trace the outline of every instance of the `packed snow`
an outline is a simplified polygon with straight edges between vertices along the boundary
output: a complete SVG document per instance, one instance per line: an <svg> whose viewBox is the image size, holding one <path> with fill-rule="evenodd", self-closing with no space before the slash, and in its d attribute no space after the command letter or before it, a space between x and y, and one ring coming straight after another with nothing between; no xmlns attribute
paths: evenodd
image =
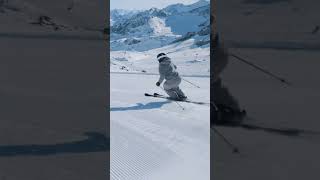
<svg viewBox="0 0 320 180"><path fill-rule="evenodd" d="M198 179L209 180L210 176L210 134L209 125L210 107L206 105L199 105L179 102L186 110L182 110L174 101L143 96L145 92L151 93L156 92L160 94L164 94L161 89L155 86L158 76L154 75L128 74L112 74L110 75L111 97L110 101L111 121L111 167L110 171L111 179L117 180L146 179L182 179L191 180ZM181 87L190 99L205 102L209 102L209 78L195 77L188 77L188 80L197 82L201 89L196 88L186 83L182 83Z"/></svg>
<svg viewBox="0 0 320 180"><path fill-rule="evenodd" d="M210 67L209 69L210 61L210 56L209 47L205 48L191 48L193 44L194 40L188 40L179 44L175 44L163 47L141 52L135 51L111 51L111 64L110 68L111 72L131 72L147 74L151 73L154 74L158 74L158 62L156 57L159 53L163 52L167 53L172 60L174 64L178 66L179 73L183 75L194 76L204 76L209 77L210 73Z"/></svg>
<svg viewBox="0 0 320 180"><path fill-rule="evenodd" d="M122 14L121 18L112 18L113 24L111 28L110 77L111 97L110 101L111 115L111 165L110 174L112 180L131 180L150 179L155 180L166 179L173 180L177 179L192 180L197 179L210 180L210 106L174 101L144 96L144 93L157 93L166 95L164 91L155 85L159 78L158 71L159 62L156 57L159 53L163 52L167 54L178 68L178 72L185 79L195 83L202 88L197 88L183 80L180 87L191 100L208 103L210 99L210 59L209 34L204 33L210 19L205 12L209 12L209 2L201 1L191 5L175 5L162 9L153 9L132 13L126 12ZM111 11L117 15L117 11Z"/></svg>

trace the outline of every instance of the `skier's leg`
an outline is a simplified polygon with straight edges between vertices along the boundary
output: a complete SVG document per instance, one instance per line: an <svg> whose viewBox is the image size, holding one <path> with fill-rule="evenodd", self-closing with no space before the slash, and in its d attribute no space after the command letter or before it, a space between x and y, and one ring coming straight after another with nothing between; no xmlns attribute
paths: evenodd
<svg viewBox="0 0 320 180"><path fill-rule="evenodd" d="M174 87L175 87L172 81L168 80L170 81L167 80L163 85L164 89L169 96L170 97L174 99L178 99L179 98L178 95L173 88Z"/></svg>
<svg viewBox="0 0 320 180"><path fill-rule="evenodd" d="M186 99L187 98L183 92L178 86L176 89L176 91L178 95L181 99Z"/></svg>
<svg viewBox="0 0 320 180"><path fill-rule="evenodd" d="M231 109L236 112L241 110L238 102L231 94L227 88L223 86L220 78L214 82L213 85L213 98L216 105L219 105L227 107Z"/></svg>
<svg viewBox="0 0 320 180"><path fill-rule="evenodd" d="M179 85L181 82L181 78L175 78L177 79L172 79L165 82L164 84L164 88L169 96L176 99L180 99L181 100L186 99L186 96L185 95L179 87Z"/></svg>
<svg viewBox="0 0 320 180"><path fill-rule="evenodd" d="M174 89L180 99L183 100L187 98L183 92L180 88L179 85L180 85L182 80L181 79L179 76L175 81L175 82L174 86L175 85Z"/></svg>
<svg viewBox="0 0 320 180"><path fill-rule="evenodd" d="M222 85L220 77L218 80L213 83L213 98L214 102L218 109L217 108L214 112L214 124L236 124L241 123L241 122L246 115L246 112L241 110L238 102L230 93L227 88Z"/></svg>

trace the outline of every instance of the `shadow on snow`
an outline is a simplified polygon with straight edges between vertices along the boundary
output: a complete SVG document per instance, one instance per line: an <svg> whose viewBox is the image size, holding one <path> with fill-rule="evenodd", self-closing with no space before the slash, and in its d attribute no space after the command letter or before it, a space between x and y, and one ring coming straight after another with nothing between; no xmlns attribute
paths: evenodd
<svg viewBox="0 0 320 180"><path fill-rule="evenodd" d="M103 134L98 133L94 132L88 132L84 134L88 137L86 139L77 141L62 143L58 144L36 145L32 144L28 145L0 145L0 157L26 156L44 156L64 154L79 153L102 152L109 151L109 139Z"/></svg>
<svg viewBox="0 0 320 180"><path fill-rule="evenodd" d="M141 110L156 109L160 108L164 105L172 102L168 101L164 101L162 102L151 102L146 104L140 103L135 104L137 105L126 107L112 107L111 106L110 111L128 111Z"/></svg>

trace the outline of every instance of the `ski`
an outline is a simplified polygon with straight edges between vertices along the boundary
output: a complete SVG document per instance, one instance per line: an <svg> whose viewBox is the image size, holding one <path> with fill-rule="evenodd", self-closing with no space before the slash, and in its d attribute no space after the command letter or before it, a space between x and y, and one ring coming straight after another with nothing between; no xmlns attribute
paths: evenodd
<svg viewBox="0 0 320 180"><path fill-rule="evenodd" d="M203 102L199 102L186 99L187 100L178 100L171 98L167 96L156 93L152 94L145 93L144 95L148 97L152 97L166 99L174 101L183 102L196 104L201 105L210 105L210 103Z"/></svg>

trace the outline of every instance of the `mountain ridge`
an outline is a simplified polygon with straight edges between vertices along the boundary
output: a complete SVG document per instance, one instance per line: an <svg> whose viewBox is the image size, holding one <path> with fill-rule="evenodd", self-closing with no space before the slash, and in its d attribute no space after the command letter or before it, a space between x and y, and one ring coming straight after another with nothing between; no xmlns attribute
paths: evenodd
<svg viewBox="0 0 320 180"><path fill-rule="evenodd" d="M178 42L181 42L193 38L196 40L194 44L197 46L201 46L209 44L210 28L210 2L203 0L201 0L193 4L188 5L180 4L173 4L161 9L155 8L151 8L147 10L141 11L115 10L110 11L112 15L110 20L112 25L111 28L111 49L116 50L132 49L133 50L148 50L151 48L156 48Z"/></svg>

